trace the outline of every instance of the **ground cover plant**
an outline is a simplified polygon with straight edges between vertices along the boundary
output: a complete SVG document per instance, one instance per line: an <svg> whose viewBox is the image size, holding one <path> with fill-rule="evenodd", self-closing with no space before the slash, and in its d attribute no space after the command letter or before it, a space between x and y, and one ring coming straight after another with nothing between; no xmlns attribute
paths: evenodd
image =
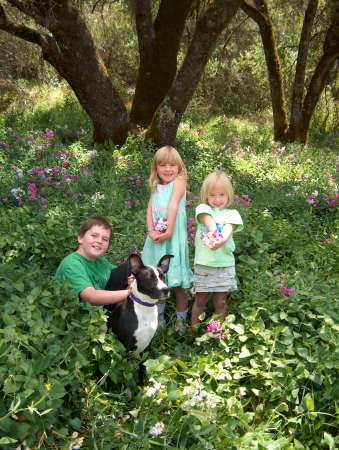
<svg viewBox="0 0 339 450"><path fill-rule="evenodd" d="M92 147L88 131L71 127L65 132L65 121L77 126L77 112L67 102L64 116L59 105L51 123L46 109L21 116L2 116L0 130L0 283L1 287L0 320L0 383L2 400L0 404L0 447L6 449L156 449L335 449L338 445L338 281L336 277L338 192L337 187L338 162L334 145L282 146L273 142L270 128L258 122L219 117L197 126L187 118L179 130L177 146L187 164L189 176L188 227L193 257L194 211L201 182L207 172L222 166L232 177L236 193L235 206L244 218L245 231L235 236L237 247L236 258L240 289L234 297L228 318L221 324L207 312L198 334L177 338L172 327L174 304L170 300L167 310L168 328L155 338L155 345L143 356L128 355L115 337L106 334L105 317L101 309L81 305L68 286L58 286L52 278L60 259L75 248L76 231L84 218L93 213L106 215L113 225L113 242L108 257L117 263L127 257L131 249L141 250L145 236L145 214L148 197L147 181L153 148L149 142L131 136L122 147ZM145 386L136 385L136 371L141 358L147 367L147 382Z"/></svg>

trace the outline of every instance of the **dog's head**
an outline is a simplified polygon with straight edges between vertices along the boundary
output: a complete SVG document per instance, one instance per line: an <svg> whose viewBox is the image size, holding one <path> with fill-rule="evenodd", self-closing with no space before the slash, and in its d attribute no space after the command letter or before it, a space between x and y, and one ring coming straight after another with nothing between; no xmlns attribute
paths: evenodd
<svg viewBox="0 0 339 450"><path fill-rule="evenodd" d="M139 255L133 254L129 256L129 261L132 273L135 277L135 281L132 286L132 290L133 294L146 300L154 302L163 301L167 299L169 295L169 289L164 280L164 274L168 271L170 260L173 256L171 255L166 255L161 258L157 266L148 266L144 265Z"/></svg>

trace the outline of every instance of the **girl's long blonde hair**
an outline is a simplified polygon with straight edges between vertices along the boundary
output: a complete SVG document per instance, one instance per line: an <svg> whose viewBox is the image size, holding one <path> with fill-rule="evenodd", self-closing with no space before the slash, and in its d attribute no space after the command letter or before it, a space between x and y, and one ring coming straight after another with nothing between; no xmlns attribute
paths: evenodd
<svg viewBox="0 0 339 450"><path fill-rule="evenodd" d="M202 187L200 193L200 202L208 204L208 197L212 190L216 189L220 189L227 194L227 205L225 206L230 206L233 202L234 196L234 192L232 184L230 180L227 176L223 170L217 170L207 175L203 182Z"/></svg>
<svg viewBox="0 0 339 450"><path fill-rule="evenodd" d="M185 165L180 155L176 149L171 146L167 145L158 149L154 155L151 168L151 172L149 182L151 190L156 189L156 185L160 182L159 178L157 174L157 166L161 164L167 164L176 165L178 168L178 174L186 179L187 177L187 173Z"/></svg>

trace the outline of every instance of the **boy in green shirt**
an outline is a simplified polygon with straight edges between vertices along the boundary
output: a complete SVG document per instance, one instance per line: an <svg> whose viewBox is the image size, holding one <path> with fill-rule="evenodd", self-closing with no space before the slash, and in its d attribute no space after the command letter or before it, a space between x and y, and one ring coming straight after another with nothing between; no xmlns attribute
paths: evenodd
<svg viewBox="0 0 339 450"><path fill-rule="evenodd" d="M74 290L79 296L83 300L93 305L108 305L118 303L127 299L130 289L121 289L113 291L104 290L113 269L121 272L121 265L118 269L103 256L109 247L112 233L112 229L109 223L105 218L98 216L94 216L89 218L84 222L79 231L77 236L78 244L77 250L64 258L61 262L55 274L57 280L61 282L68 281ZM128 287L132 283L133 277L128 277ZM127 266L124 269L127 278Z"/></svg>

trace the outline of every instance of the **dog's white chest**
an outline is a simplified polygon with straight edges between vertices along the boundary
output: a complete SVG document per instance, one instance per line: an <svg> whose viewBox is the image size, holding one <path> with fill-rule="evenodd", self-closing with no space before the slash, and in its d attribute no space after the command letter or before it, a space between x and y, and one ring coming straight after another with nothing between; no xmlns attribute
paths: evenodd
<svg viewBox="0 0 339 450"><path fill-rule="evenodd" d="M135 304L135 312L137 316L138 326L134 334L136 341L136 351L141 352L149 345L156 331L158 324L158 311L156 306L150 307Z"/></svg>

